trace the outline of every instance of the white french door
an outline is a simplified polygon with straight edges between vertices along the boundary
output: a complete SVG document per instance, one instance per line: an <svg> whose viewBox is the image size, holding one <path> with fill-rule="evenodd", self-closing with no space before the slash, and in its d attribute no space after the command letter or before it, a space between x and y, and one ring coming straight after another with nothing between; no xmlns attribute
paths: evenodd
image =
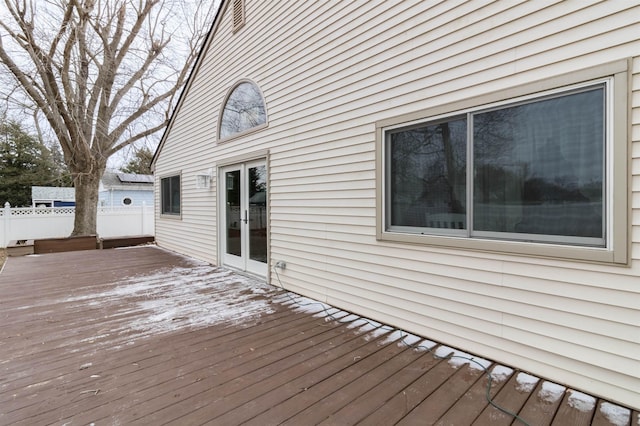
<svg viewBox="0 0 640 426"><path fill-rule="evenodd" d="M267 276L267 174L266 163L262 160L224 167L220 169L221 197L221 251L223 255L223 263L228 266L262 276Z"/></svg>

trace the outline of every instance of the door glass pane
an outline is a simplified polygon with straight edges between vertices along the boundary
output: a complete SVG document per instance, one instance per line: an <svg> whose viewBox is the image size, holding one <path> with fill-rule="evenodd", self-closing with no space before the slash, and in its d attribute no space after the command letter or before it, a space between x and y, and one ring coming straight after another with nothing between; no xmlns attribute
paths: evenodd
<svg viewBox="0 0 640 426"><path fill-rule="evenodd" d="M448 121L404 129L391 133L388 145L390 161L390 182L389 195L391 202L390 220L389 225L396 226L427 228L439 228L466 229L466 118L457 118Z"/></svg>
<svg viewBox="0 0 640 426"><path fill-rule="evenodd" d="M225 172L226 209L226 253L234 255L241 256L241 215L240 170Z"/></svg>
<svg viewBox="0 0 640 426"><path fill-rule="evenodd" d="M267 192L266 167L263 165L248 168L248 182L249 208L249 256L251 260L267 263L267 210L266 206Z"/></svg>
<svg viewBox="0 0 640 426"><path fill-rule="evenodd" d="M530 234L604 238L604 114L604 87L597 87L590 90L474 115L474 230Z"/></svg>

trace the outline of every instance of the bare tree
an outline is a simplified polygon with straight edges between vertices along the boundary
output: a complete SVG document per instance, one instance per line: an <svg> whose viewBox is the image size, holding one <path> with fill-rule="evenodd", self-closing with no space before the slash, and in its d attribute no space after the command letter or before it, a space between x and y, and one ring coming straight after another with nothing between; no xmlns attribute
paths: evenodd
<svg viewBox="0 0 640 426"><path fill-rule="evenodd" d="M59 142L76 189L76 209L73 235L95 235L99 184L110 156L122 149L163 129L168 122L170 111L196 57L204 34L205 23L210 22L214 11L214 2L175 0L3 0L6 10L0 12L0 62L16 84L6 86L4 93L11 91L11 99L22 106L30 108L39 132L44 124Z"/></svg>

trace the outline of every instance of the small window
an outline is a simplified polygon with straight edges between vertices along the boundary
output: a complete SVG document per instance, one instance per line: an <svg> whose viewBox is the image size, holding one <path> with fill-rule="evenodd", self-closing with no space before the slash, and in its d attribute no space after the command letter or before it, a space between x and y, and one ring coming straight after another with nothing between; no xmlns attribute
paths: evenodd
<svg viewBox="0 0 640 426"><path fill-rule="evenodd" d="M254 129L260 128L266 124L266 113L265 104L261 93L257 86L251 82L243 81L233 89L227 99L222 111L219 129L219 138L224 139Z"/></svg>
<svg viewBox="0 0 640 426"><path fill-rule="evenodd" d="M132 204L132 199L128 197L126 197L122 200L122 204L126 206L128 206Z"/></svg>
<svg viewBox="0 0 640 426"><path fill-rule="evenodd" d="M384 240L577 259L623 263L627 263L626 176L626 70L626 63L615 63L607 67L616 69L615 75L528 95L524 86L520 97L501 100L498 94L492 95L493 102L475 106L472 100L457 103L461 108L433 108L423 121L418 113L406 116L411 120L391 119L378 124L380 153L378 238ZM588 75L598 72L595 68L584 72Z"/></svg>
<svg viewBox="0 0 640 426"><path fill-rule="evenodd" d="M181 203L180 200L180 176L173 176L161 179L161 213L165 215L179 215Z"/></svg>

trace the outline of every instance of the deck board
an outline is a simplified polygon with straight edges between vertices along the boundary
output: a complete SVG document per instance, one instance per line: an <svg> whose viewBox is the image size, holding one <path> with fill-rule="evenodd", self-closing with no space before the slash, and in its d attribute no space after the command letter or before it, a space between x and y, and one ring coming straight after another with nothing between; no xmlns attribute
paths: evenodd
<svg viewBox="0 0 640 426"><path fill-rule="evenodd" d="M431 425L436 423L448 410L459 399L480 379L484 376L484 371L472 368L467 364L458 369L449 379L446 383L430 395L416 407L406 416L402 420L399 424L404 425L416 424Z"/></svg>
<svg viewBox="0 0 640 426"><path fill-rule="evenodd" d="M404 366L381 382L367 391L363 393L340 410L325 420L324 424L337 424L341 422L348 424L355 424L386 404L391 399L424 373L439 361L429 354L419 349L403 351L403 353L411 362Z"/></svg>
<svg viewBox="0 0 640 426"><path fill-rule="evenodd" d="M303 410L281 423L286 425L315 424L324 420L361 393L359 390L371 386L367 381L377 379L376 370L407 349L395 344L386 344L382 349L368 355L360 353L353 355L354 364L332 376L316 388L319 392L313 393L305 392L306 401L299 406ZM325 396L318 398L319 394Z"/></svg>
<svg viewBox="0 0 640 426"><path fill-rule="evenodd" d="M514 374L496 396L493 401L504 409L512 413L519 413L521 409L531 395L531 390L523 388L518 381L518 374ZM481 414L472 424L475 426L487 426L510 425L513 421L513 416L490 405L485 408Z"/></svg>
<svg viewBox="0 0 640 426"><path fill-rule="evenodd" d="M560 405L565 388L554 384L553 388L549 388L550 383L540 380L537 384L535 389L523 408L519 414L522 418L528 419L529 426L547 425L551 423Z"/></svg>
<svg viewBox="0 0 640 426"><path fill-rule="evenodd" d="M303 374L291 379L279 387L271 389L259 396L229 411L215 420L223 424L253 424L257 425L272 424L277 424L294 415L301 405L301 400L318 400L317 390L322 387L322 383L329 378L348 368L356 362L354 352L364 351L368 353L373 353L382 348L378 340L369 340L355 339L347 345L343 345L327 352L325 362L321 365L314 369L305 368L311 366L305 363ZM316 395L312 398L308 398L307 392ZM325 387L330 391L331 387Z"/></svg>
<svg viewBox="0 0 640 426"><path fill-rule="evenodd" d="M421 356L421 354L402 346L397 340L391 343L387 344L390 348L389 352L381 351L372 356L358 359L354 365L340 374L344 381L357 377L346 385L338 388L328 396L291 419L286 423L293 424L352 424L362 417L362 413L358 413L356 407L371 409L369 401L360 397L380 385L383 381L388 380ZM387 355L382 358L376 355Z"/></svg>
<svg viewBox="0 0 640 426"><path fill-rule="evenodd" d="M609 403L602 401L598 401L598 409L596 409L592 422L592 426L606 426L611 424L611 420L614 420L617 425L622 426L627 426L631 425L632 414L630 410L625 409L621 407L607 407Z"/></svg>
<svg viewBox="0 0 640 426"><path fill-rule="evenodd" d="M229 369L217 374L210 383L196 383L183 390L179 406L164 406L156 411L145 416L145 420L154 423L169 419L177 421L181 418L188 416L198 422L200 418L204 422L208 418L214 419L228 410L236 407L247 398L251 398L260 395L260 390L256 390L251 386L277 386L286 383L290 376L290 370L296 370L300 363L308 363L315 366L315 357L322 356L331 342L337 346L346 344L356 337L351 333L340 330L328 329L317 336L305 335L303 341L285 348L279 351L239 365L233 365Z"/></svg>
<svg viewBox="0 0 640 426"><path fill-rule="evenodd" d="M572 402L571 399L575 394L570 391L565 394L562 403L561 403L552 423L553 426L576 426L591 425L593 417L595 413L595 398L592 406L590 403L584 403L585 398L580 397L577 400L582 402L578 404Z"/></svg>
<svg viewBox="0 0 640 426"><path fill-rule="evenodd" d="M179 382L175 380L175 371L171 369L155 373L160 385L150 384L150 388L145 388L145 399L141 401L131 401L130 409L120 418L124 423L141 418L151 420L158 416L158 411L168 406L167 397L172 405L181 403L190 397L206 390L214 388L226 380L231 380L247 371L257 369L282 355L284 351L295 352L295 345L305 344L306 335L313 337L314 330L308 328L309 324L305 322L298 324L299 321L289 321L287 330L291 330L293 334L288 337L278 333L271 327L263 332L257 332L244 338L231 341L224 339L214 339L206 342L206 345L192 361L179 356L180 368ZM211 348L219 348L211 354ZM110 413L106 412L104 416L109 417ZM102 418L94 413L95 418Z"/></svg>
<svg viewBox="0 0 640 426"><path fill-rule="evenodd" d="M0 278L0 425L173 424L255 425L302 424L427 424L452 425L512 423L514 419L489 406L486 396L490 376L468 365L461 366L433 354L427 347L449 351L431 341L418 348L406 344L405 337L420 341L418 336L405 336L351 314L315 303L299 303L298 297L251 277L247 277L151 246L137 248L72 252L9 258ZM516 411L532 425L608 425L612 407L599 399L576 393L588 409L570 400L570 389L552 401L545 397L542 382L525 393L516 379L521 372L508 369L509 375L492 379L490 392L496 403ZM638 413L627 410L629 418L637 419Z"/></svg>
<svg viewBox="0 0 640 426"><path fill-rule="evenodd" d="M489 384L489 377L485 374L481 379L475 382L460 399L450 406L447 411L435 424L441 426L470 425L482 412L488 404L487 399L487 392ZM489 391L490 398L494 398L507 382L511 375L505 375L504 377L497 377L491 380ZM510 374L514 372L511 370Z"/></svg>
<svg viewBox="0 0 640 426"><path fill-rule="evenodd" d="M364 425L395 424L399 422L426 398L436 390L454 374L456 370L447 364L446 360L435 358L436 364L408 386L398 393L383 406L373 412L360 423Z"/></svg>

